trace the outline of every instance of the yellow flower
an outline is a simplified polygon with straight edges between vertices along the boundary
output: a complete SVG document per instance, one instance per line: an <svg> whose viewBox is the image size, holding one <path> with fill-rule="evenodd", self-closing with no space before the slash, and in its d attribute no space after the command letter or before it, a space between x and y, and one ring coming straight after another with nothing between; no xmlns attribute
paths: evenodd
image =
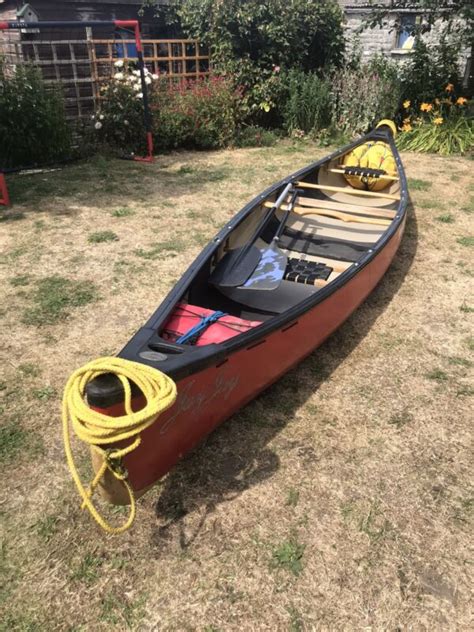
<svg viewBox="0 0 474 632"><path fill-rule="evenodd" d="M411 125L409 123L405 123L402 127L402 131L407 132L411 131L413 129Z"/></svg>
<svg viewBox="0 0 474 632"><path fill-rule="evenodd" d="M448 83L445 88L445 91L448 92L452 92L454 88L454 85L452 83Z"/></svg>
<svg viewBox="0 0 474 632"><path fill-rule="evenodd" d="M432 104L424 103L423 102L420 106L420 110L425 112L429 112L431 111L433 107Z"/></svg>
<svg viewBox="0 0 474 632"><path fill-rule="evenodd" d="M437 117L433 119L433 123L436 125L441 125L443 122L443 118L441 117Z"/></svg>
<svg viewBox="0 0 474 632"><path fill-rule="evenodd" d="M411 101L409 100L405 100L403 103L403 107L406 109L408 109L410 107L411 103Z"/></svg>
<svg viewBox="0 0 474 632"><path fill-rule="evenodd" d="M405 124L409 124L411 120L410 117L406 117L408 118L403 119L403 123Z"/></svg>
<svg viewBox="0 0 474 632"><path fill-rule="evenodd" d="M456 102L457 105L464 105L467 101L468 100L464 97L459 97Z"/></svg>

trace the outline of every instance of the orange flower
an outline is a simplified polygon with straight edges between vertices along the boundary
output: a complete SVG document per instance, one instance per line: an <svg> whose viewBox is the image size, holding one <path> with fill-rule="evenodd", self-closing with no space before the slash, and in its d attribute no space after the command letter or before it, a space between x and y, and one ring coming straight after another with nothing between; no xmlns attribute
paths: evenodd
<svg viewBox="0 0 474 632"><path fill-rule="evenodd" d="M405 123L402 127L402 131L407 132L411 131L413 129L411 125L409 123Z"/></svg>
<svg viewBox="0 0 474 632"><path fill-rule="evenodd" d="M467 101L468 100L464 97L459 97L456 102L457 105L464 105Z"/></svg>
<svg viewBox="0 0 474 632"><path fill-rule="evenodd" d="M443 119L442 117L438 117L433 119L433 123L436 125L441 125L443 123Z"/></svg>
<svg viewBox="0 0 474 632"><path fill-rule="evenodd" d="M445 91L448 92L452 92L454 88L454 85L452 83L448 83L445 88Z"/></svg>
<svg viewBox="0 0 474 632"><path fill-rule="evenodd" d="M411 121L410 117L406 117L408 118L403 119L403 123L405 124L409 124Z"/></svg>
<svg viewBox="0 0 474 632"><path fill-rule="evenodd" d="M420 110L425 112L429 112L431 111L433 107L432 104L424 103L423 102L420 106Z"/></svg>
<svg viewBox="0 0 474 632"><path fill-rule="evenodd" d="M403 103L403 107L406 109L408 109L410 107L411 103L411 101L409 100L405 100Z"/></svg>

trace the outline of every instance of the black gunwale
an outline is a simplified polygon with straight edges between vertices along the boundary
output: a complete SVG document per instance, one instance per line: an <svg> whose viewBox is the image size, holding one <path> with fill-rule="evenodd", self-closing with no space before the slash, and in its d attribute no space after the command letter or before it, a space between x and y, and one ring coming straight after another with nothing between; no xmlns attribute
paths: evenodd
<svg viewBox="0 0 474 632"><path fill-rule="evenodd" d="M253 345L258 341L285 327L325 300L354 277L379 254L397 232L406 215L408 203L408 194L406 177L402 163L391 133L387 133L382 130L373 130L364 136L317 161L300 169L267 188L248 203L227 223L207 245L189 267L148 320L134 335L120 352L119 356L153 366L178 379L188 376L216 364L237 351ZM372 139L382 140L389 143L395 159L400 179L400 199L395 217L388 228L366 254L342 273L332 282L317 292L281 314L274 316L257 327L221 343L187 350L177 356L173 355L172 362L157 362L142 358L138 355L150 339L157 336L157 332L170 315L175 305L187 291L200 270L236 226L244 220L263 199L276 192L292 180L299 179L340 155L345 154L357 145Z"/></svg>

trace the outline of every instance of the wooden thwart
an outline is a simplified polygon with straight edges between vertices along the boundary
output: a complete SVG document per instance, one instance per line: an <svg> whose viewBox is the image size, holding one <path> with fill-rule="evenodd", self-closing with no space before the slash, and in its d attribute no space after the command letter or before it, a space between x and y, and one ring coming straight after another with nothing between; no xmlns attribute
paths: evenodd
<svg viewBox="0 0 474 632"><path fill-rule="evenodd" d="M330 185L316 184L299 181L296 184L297 187L321 190L326 190L336 192L342 192L351 195L382 198L387 199L396 200L400 200L400 197L397 195L368 191L356 189L345 187L334 186Z"/></svg>
<svg viewBox="0 0 474 632"><path fill-rule="evenodd" d="M386 226L390 225L390 220L370 218L363 218L336 211L312 208L310 209L302 207L294 207L293 212L301 216L308 215L319 215L334 218L346 222L351 222L367 224L372 224ZM271 202L265 202L264 206L271 209L273 205ZM287 211L287 207L283 205L279 208L283 211Z"/></svg>
<svg viewBox="0 0 474 632"><path fill-rule="evenodd" d="M387 174L385 175L381 175L376 178L374 176L370 176L370 175L367 177L371 177L375 179L381 178L386 180L397 181L400 179L396 176L392 176ZM333 173L346 174L346 172L344 166L339 166L336 168L332 168L328 170Z"/></svg>
<svg viewBox="0 0 474 632"><path fill-rule="evenodd" d="M396 215L398 211L396 210L383 209L358 206L350 204L312 198L302 197L298 197L298 203L305 206L352 213L360 215L369 215L389 219L393 219Z"/></svg>

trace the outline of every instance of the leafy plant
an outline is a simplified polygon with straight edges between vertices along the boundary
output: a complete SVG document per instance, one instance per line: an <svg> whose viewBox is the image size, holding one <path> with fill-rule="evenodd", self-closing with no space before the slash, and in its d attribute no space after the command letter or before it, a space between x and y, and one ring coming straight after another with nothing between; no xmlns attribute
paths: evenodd
<svg viewBox="0 0 474 632"><path fill-rule="evenodd" d="M98 231L90 234L88 238L88 243L100 243L114 241L118 241L118 236L113 231L109 230L105 230L103 231Z"/></svg>
<svg viewBox="0 0 474 632"><path fill-rule="evenodd" d="M243 127L237 132L236 139L236 145L241 148L250 147L266 147L273 146L277 140L277 135L273 132L260 127L251 125Z"/></svg>
<svg viewBox="0 0 474 632"><path fill-rule="evenodd" d="M158 82L152 97L154 113L153 128L156 146L165 149L185 146L203 149L210 149L224 147L231 143L235 135L239 114L240 92L235 89L232 81L223 76L211 75L210 77L184 83L170 83L165 79Z"/></svg>
<svg viewBox="0 0 474 632"><path fill-rule="evenodd" d="M99 110L92 118L90 132L96 144L104 144L125 152L143 152L145 148L145 131L142 87L139 70L132 64L127 64L122 60L118 60L115 64L115 71L110 81L101 88L101 104ZM145 81L149 87L159 77L145 70Z"/></svg>
<svg viewBox="0 0 474 632"><path fill-rule="evenodd" d="M27 167L54 162L69 156L71 151L71 132L65 117L64 103L61 90L45 85L39 70L29 66L16 65L14 72L8 72L4 61L0 57L0 168Z"/></svg>
<svg viewBox="0 0 474 632"><path fill-rule="evenodd" d="M446 37L441 37L438 43L428 45L421 38L417 38L413 51L406 61L400 67L400 79L402 87L400 97L402 101L410 101L415 108L423 102L431 101L444 96L445 86L450 83L456 93L460 85L458 63L460 49L457 43Z"/></svg>
<svg viewBox="0 0 474 632"><path fill-rule="evenodd" d="M453 96L454 84L448 83L445 87L443 99L437 98L432 102L423 102L417 107L412 105L411 101L407 100L403 103L405 114L401 128L402 132L397 141L399 147L406 150L437 153L444 155L463 153L471 150L474 146L474 119L468 112L468 102L466 98Z"/></svg>
<svg viewBox="0 0 474 632"><path fill-rule="evenodd" d="M333 123L337 129L352 135L364 133L382 118L393 118L398 108L399 96L401 90L400 83L396 70L388 60L379 57L371 62L362 65L357 69L346 68L335 73L332 81L334 101L333 108Z"/></svg>
<svg viewBox="0 0 474 632"><path fill-rule="evenodd" d="M329 127L331 118L332 95L329 81L319 78L316 73L306 73L302 70L294 69L282 76L287 95L282 108L282 115L284 127L290 134L295 130L301 130L306 133Z"/></svg>

